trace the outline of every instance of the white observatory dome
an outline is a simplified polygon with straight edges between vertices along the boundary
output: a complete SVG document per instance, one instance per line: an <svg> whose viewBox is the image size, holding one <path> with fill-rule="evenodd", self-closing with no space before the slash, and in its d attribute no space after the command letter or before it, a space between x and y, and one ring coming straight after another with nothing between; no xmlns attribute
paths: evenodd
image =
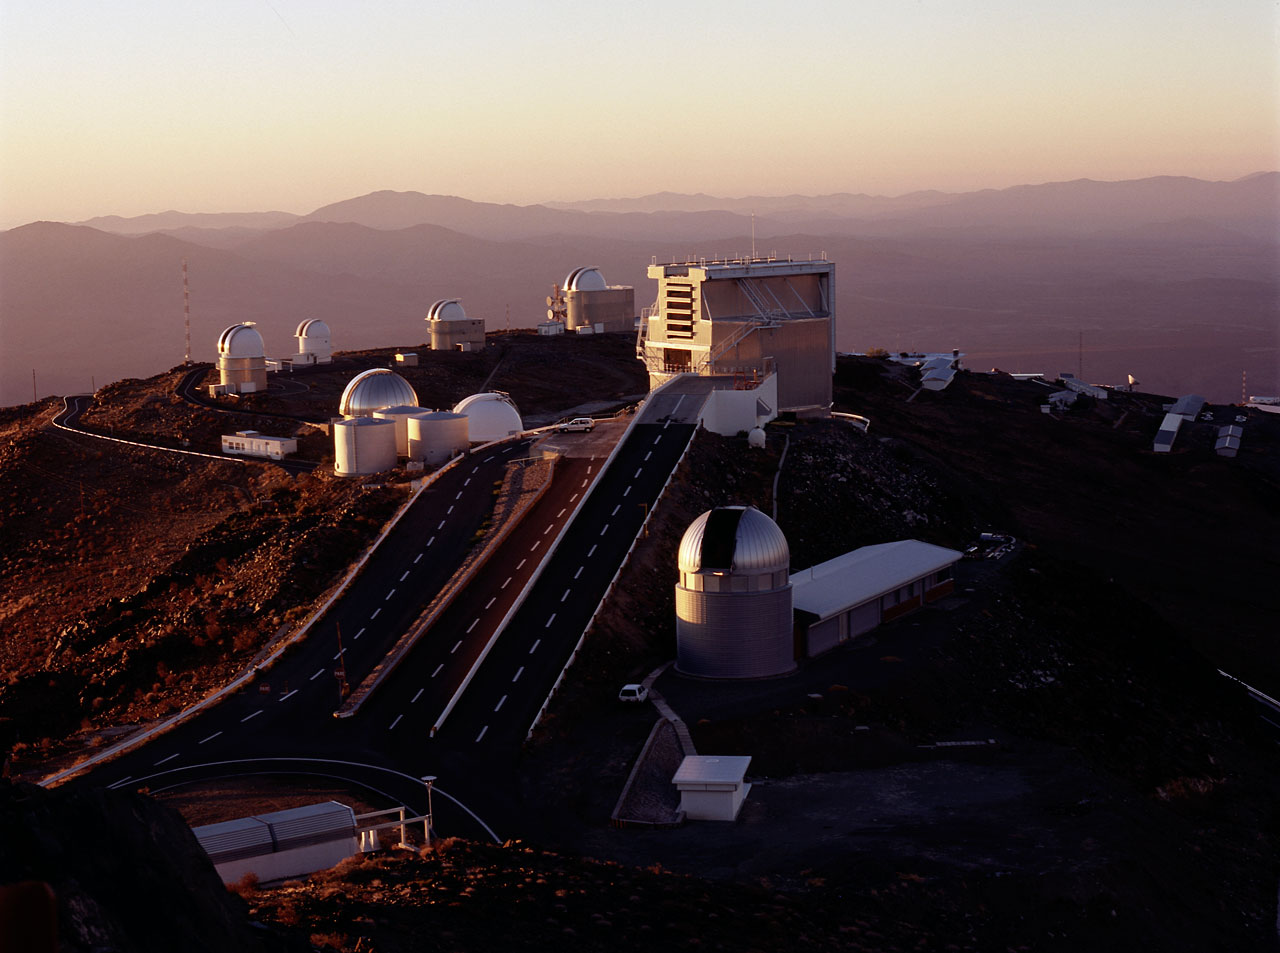
<svg viewBox="0 0 1280 953"><path fill-rule="evenodd" d="M263 358L265 353L263 339L251 321L227 327L219 337L217 346L220 357L237 358Z"/></svg>
<svg viewBox="0 0 1280 953"><path fill-rule="evenodd" d="M523 431L523 424L518 410L509 396L499 391L472 395L459 402L453 409L453 413L466 415L469 420L468 427L470 440L474 442L486 442L499 439Z"/></svg>
<svg viewBox="0 0 1280 953"><path fill-rule="evenodd" d="M319 339L328 340L331 334L329 326L322 320L313 318L302 321L295 332L295 337L302 339Z"/></svg>
<svg viewBox="0 0 1280 953"><path fill-rule="evenodd" d="M564 287L565 291L601 291L606 290L608 286L597 267L581 267L571 271L565 280Z"/></svg>
<svg viewBox="0 0 1280 953"><path fill-rule="evenodd" d="M391 407L403 405L414 407L418 406L418 398L411 385L401 376L386 368L373 368L358 375L349 382L340 399L339 412L345 417L370 417L376 411Z"/></svg>
<svg viewBox="0 0 1280 953"><path fill-rule="evenodd" d="M466 314L458 299L443 299L434 303L429 310L426 319L430 321L457 321L466 320Z"/></svg>
<svg viewBox="0 0 1280 953"><path fill-rule="evenodd" d="M707 511L694 520L683 536L678 553L678 568L683 573L714 571L749 573L769 572L788 569L790 562L789 546L782 531L772 519L754 507L729 506Z"/></svg>

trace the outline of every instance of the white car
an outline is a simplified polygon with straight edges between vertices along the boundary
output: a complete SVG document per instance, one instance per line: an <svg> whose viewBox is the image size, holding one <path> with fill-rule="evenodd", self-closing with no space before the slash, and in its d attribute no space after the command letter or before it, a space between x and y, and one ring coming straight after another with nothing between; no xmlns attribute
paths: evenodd
<svg viewBox="0 0 1280 953"><path fill-rule="evenodd" d="M593 431L595 424L594 420L589 417L577 417L559 426L558 430L562 433L573 432L589 432Z"/></svg>
<svg viewBox="0 0 1280 953"><path fill-rule="evenodd" d="M630 703L640 703L647 700L648 693L648 689L642 685L637 683L630 683L623 686L618 695L619 701Z"/></svg>

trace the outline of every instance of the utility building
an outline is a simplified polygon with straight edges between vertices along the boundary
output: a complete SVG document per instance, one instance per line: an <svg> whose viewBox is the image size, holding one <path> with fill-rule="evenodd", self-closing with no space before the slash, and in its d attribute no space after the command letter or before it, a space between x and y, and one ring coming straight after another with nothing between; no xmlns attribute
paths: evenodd
<svg viewBox="0 0 1280 953"><path fill-rule="evenodd" d="M779 411L827 411L832 402L832 377L835 367L834 264L824 259L803 261L754 259L651 264L647 274L659 282L657 302L642 313L636 352L648 369L651 390L677 374L722 375L760 378L777 373Z"/></svg>
<svg viewBox="0 0 1280 953"><path fill-rule="evenodd" d="M573 270L565 279L564 294L566 313L565 329L572 331L587 329L604 332L619 332L630 333L634 331L636 314L634 288L630 286L608 286L598 268L582 267Z"/></svg>
<svg viewBox="0 0 1280 953"><path fill-rule="evenodd" d="M485 342L485 324L483 319L469 319L458 299L443 299L434 303L429 310L426 319L428 325L431 348L435 350L466 350L483 349Z"/></svg>

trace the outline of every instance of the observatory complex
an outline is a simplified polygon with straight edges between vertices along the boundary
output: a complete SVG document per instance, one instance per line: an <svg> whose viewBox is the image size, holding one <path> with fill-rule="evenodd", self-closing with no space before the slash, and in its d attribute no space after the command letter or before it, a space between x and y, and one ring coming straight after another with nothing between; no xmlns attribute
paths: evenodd
<svg viewBox="0 0 1280 953"><path fill-rule="evenodd" d="M485 324L483 320L468 318L459 300L455 298L436 301L429 310L426 317L431 348L435 350L466 350L483 349L485 342Z"/></svg>
<svg viewBox="0 0 1280 953"><path fill-rule="evenodd" d="M619 332L630 333L635 330L635 294L632 286L609 286L597 267L579 267L570 272L564 281L563 294L565 309L565 328L572 332Z"/></svg>
<svg viewBox="0 0 1280 953"><path fill-rule="evenodd" d="M834 264L824 259L801 261L753 258L721 261L701 260L649 266L648 276L659 280L657 302L642 313L636 352L648 370L651 390L677 374L724 375L761 379L776 372L778 411L824 412L830 408L835 358Z"/></svg>

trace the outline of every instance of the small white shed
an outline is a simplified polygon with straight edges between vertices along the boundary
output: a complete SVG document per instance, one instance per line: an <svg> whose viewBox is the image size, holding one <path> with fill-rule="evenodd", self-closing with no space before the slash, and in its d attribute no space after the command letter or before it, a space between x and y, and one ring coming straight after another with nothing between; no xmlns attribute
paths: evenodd
<svg viewBox="0 0 1280 953"><path fill-rule="evenodd" d="M689 820L735 821L751 785L743 780L752 757L748 756L711 756L691 755L685 757L672 779L680 794L680 809Z"/></svg>

